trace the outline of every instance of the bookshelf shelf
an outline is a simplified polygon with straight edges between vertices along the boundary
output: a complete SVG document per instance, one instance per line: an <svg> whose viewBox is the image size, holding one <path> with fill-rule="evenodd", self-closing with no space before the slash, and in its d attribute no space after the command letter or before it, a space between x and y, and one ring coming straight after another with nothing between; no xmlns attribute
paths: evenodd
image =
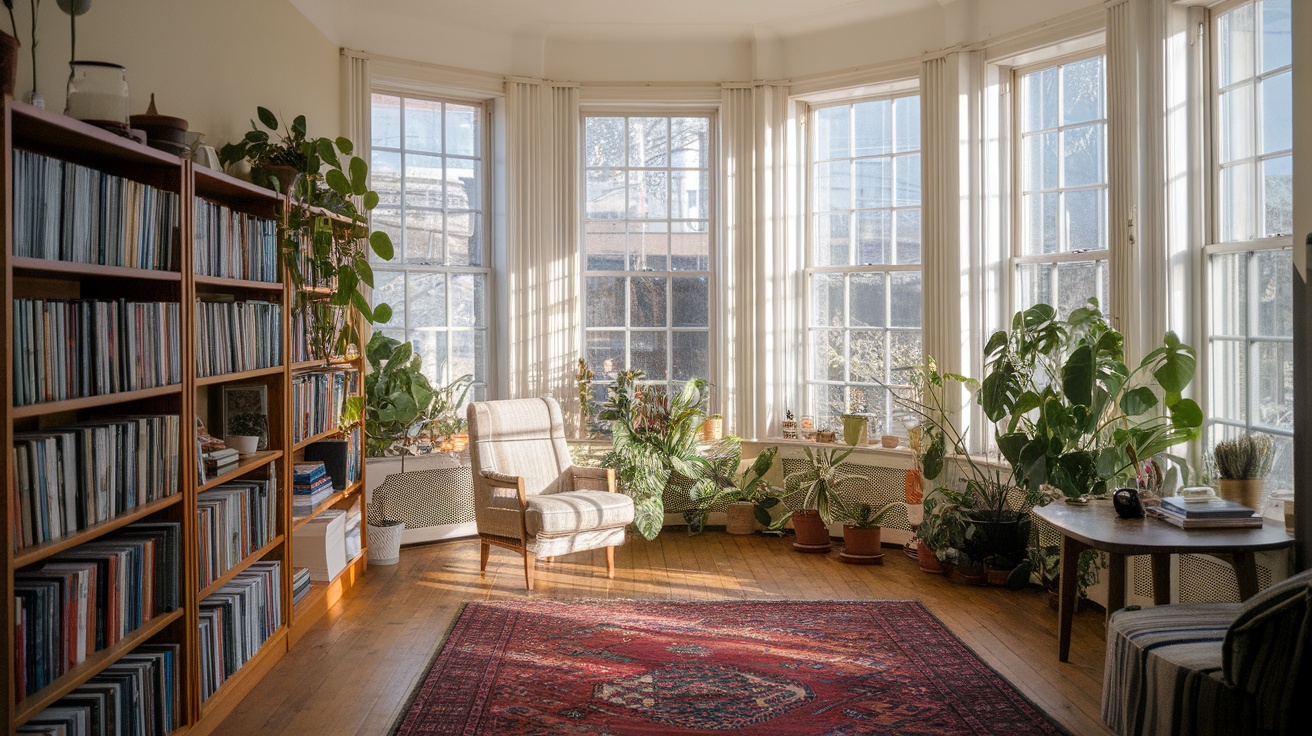
<svg viewBox="0 0 1312 736"><path fill-rule="evenodd" d="M292 518L292 532L296 531L328 509L332 508L359 491L363 484L358 480L346 488L330 495L321 502L307 515Z"/></svg>
<svg viewBox="0 0 1312 736"><path fill-rule="evenodd" d="M179 609L155 618L136 630L114 645L89 655L83 663L65 673L46 687L19 703L13 719L15 724L22 724L90 678L97 674L124 655L155 636L183 617L184 609Z"/></svg>
<svg viewBox="0 0 1312 736"><path fill-rule="evenodd" d="M311 610L315 607L316 603L322 603L329 590L350 574L358 574L356 567L364 563L367 553L367 548L362 548L360 552L348 561L341 572L332 581L312 583L309 590L301 600L295 604L293 615L293 626Z"/></svg>
<svg viewBox="0 0 1312 736"><path fill-rule="evenodd" d="M72 548L124 527L180 503L183 499L181 492L143 505L116 517L84 529L71 536L22 549L15 554L11 562L11 567L16 570L27 566L58 553Z"/></svg>
<svg viewBox="0 0 1312 736"><path fill-rule="evenodd" d="M319 359L296 362L292 363L291 368L294 373L298 373L316 369L354 368L359 366L361 358L358 356L353 358L336 358L329 360Z"/></svg>
<svg viewBox="0 0 1312 736"><path fill-rule="evenodd" d="M271 190L237 178L222 172L196 165L193 169L195 191L198 196L210 200L230 203L263 204L281 207L287 201L285 196Z"/></svg>
<svg viewBox="0 0 1312 736"><path fill-rule="evenodd" d="M116 404L179 394L182 392L182 384L172 384L149 389L113 393L52 402L45 402L23 406L14 407L11 416L15 418L33 417L56 413L111 406Z"/></svg>
<svg viewBox="0 0 1312 736"><path fill-rule="evenodd" d="M239 460L237 467L211 479L197 488L198 492L203 492L237 479L254 470L267 465L271 462L283 458L283 453L280 449L258 452Z"/></svg>
<svg viewBox="0 0 1312 736"><path fill-rule="evenodd" d="M239 289L270 292L276 294L281 294L284 290L284 284L280 282L269 282L211 276L196 275L193 282L198 286L226 289Z"/></svg>
<svg viewBox="0 0 1312 736"><path fill-rule="evenodd" d="M206 377L198 377L195 381L195 385L200 386L219 384L237 381L241 381L278 375L284 372L285 366L273 366L273 367L223 374Z"/></svg>
<svg viewBox="0 0 1312 736"><path fill-rule="evenodd" d="M54 153L74 159L99 161L110 160L137 167L181 170L183 166L182 158L147 146L61 114L15 101L10 101L12 138L15 147L43 153Z"/></svg>
<svg viewBox="0 0 1312 736"><path fill-rule="evenodd" d="M212 583L199 591L198 598L203 600L216 592L239 574L248 568L254 563L261 560L284 543L285 539L284 535L278 535L268 543L251 554L222 574Z"/></svg>
<svg viewBox="0 0 1312 736"><path fill-rule="evenodd" d="M177 271L160 270L101 265L39 258L12 256L10 262L17 275L40 276L48 276L60 278L75 277L129 279L147 281L182 282L182 274Z"/></svg>
<svg viewBox="0 0 1312 736"><path fill-rule="evenodd" d="M309 445L319 441L332 438L339 434L339 430L335 428L328 430L306 438L303 440L294 444L293 450L301 450Z"/></svg>

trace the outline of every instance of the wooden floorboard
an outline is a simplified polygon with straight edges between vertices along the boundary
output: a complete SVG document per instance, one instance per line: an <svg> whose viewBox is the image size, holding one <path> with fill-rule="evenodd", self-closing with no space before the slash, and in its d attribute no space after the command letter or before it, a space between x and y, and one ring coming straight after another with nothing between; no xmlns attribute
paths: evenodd
<svg viewBox="0 0 1312 736"><path fill-rule="evenodd" d="M699 600L710 599L917 599L998 672L1057 721L1077 735L1109 733L1098 720L1105 632L1103 612L1095 607L1076 613L1069 664L1056 661L1056 617L1042 591L965 587L923 572L896 547L886 547L884 565L860 566L840 563L836 551L824 556L793 553L790 540L730 535L714 529L694 538L673 527L651 542L636 536L617 551L615 580L607 580L603 550L561 556L537 566L534 593L525 592L522 557L494 546L485 578L478 575L479 544L471 539L404 549L397 566L370 566L362 582L326 613L220 726L215 733L384 736L402 711L463 603L482 600L610 598Z"/></svg>

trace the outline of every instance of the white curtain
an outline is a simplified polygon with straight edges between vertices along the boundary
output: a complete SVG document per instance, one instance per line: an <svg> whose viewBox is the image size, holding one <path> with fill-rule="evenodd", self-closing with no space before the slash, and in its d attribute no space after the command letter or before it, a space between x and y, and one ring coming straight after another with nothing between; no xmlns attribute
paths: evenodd
<svg viewBox="0 0 1312 736"><path fill-rule="evenodd" d="M1138 101L1136 93L1136 55L1134 37L1134 21L1130 2L1125 0L1106 7L1106 48L1107 66L1106 97L1108 124L1108 196L1110 304L1103 307L1110 310L1112 324L1126 336L1127 351L1131 356L1138 350L1135 336L1139 323L1140 304L1138 299L1140 286L1135 222L1137 218L1138 186Z"/></svg>
<svg viewBox="0 0 1312 736"><path fill-rule="evenodd" d="M802 266L799 249L788 247L789 218L787 152L789 148L789 112L788 87L764 83L745 85L723 85L721 103L721 171L724 202L720 208L725 239L717 260L717 301L713 331L723 347L715 382L730 431L745 437L777 436L784 411L799 398L794 392L803 382L800 355L800 326L792 323L798 310L788 310Z"/></svg>
<svg viewBox="0 0 1312 736"><path fill-rule="evenodd" d="M568 406L573 392L573 366L579 351L578 268L579 111L577 86L535 80L510 78L506 83L506 233L509 342L510 382L508 395L512 398L552 395Z"/></svg>
<svg viewBox="0 0 1312 736"><path fill-rule="evenodd" d="M370 58L362 52L341 48L342 112L341 130L343 135L353 141L355 154L368 161L371 141L371 105L372 83Z"/></svg>

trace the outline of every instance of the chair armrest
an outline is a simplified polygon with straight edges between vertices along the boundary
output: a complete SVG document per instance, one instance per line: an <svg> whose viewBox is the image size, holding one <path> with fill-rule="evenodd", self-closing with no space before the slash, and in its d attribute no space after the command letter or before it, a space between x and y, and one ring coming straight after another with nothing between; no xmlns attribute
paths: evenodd
<svg viewBox="0 0 1312 736"><path fill-rule="evenodd" d="M615 471L610 468L579 466L571 466L570 471L574 480L574 487L578 489L601 490L616 492Z"/></svg>
<svg viewBox="0 0 1312 736"><path fill-rule="evenodd" d="M481 471L480 475L487 484L495 488L501 488L518 491L517 492L521 508L527 508L527 500L522 477L491 471Z"/></svg>

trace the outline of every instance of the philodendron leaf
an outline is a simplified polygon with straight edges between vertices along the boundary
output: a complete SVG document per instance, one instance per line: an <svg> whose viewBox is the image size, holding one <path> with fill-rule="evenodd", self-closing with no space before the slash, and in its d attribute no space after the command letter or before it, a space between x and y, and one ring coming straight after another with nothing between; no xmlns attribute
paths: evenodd
<svg viewBox="0 0 1312 736"><path fill-rule="evenodd" d="M316 144L316 149L319 157L324 161L335 167L340 166L335 150L330 140L325 138L319 138Z"/></svg>
<svg viewBox="0 0 1312 736"><path fill-rule="evenodd" d="M1126 392L1121 398L1120 409L1128 416L1140 416L1153 409L1158 403L1157 397L1149 387L1142 386Z"/></svg>
<svg viewBox="0 0 1312 736"><path fill-rule="evenodd" d="M279 126L278 120L276 115L266 108L262 107L257 107L257 115L260 121L265 127L276 131Z"/></svg>
<svg viewBox="0 0 1312 736"><path fill-rule="evenodd" d="M1185 429L1200 427L1203 422L1204 416L1198 404L1193 399L1183 399L1170 407L1171 420L1173 425L1178 428Z"/></svg>
<svg viewBox="0 0 1312 736"><path fill-rule="evenodd" d="M1094 366L1092 350L1088 345L1083 345L1074 350L1062 369L1062 388L1063 392L1072 404L1086 406L1092 403L1092 392L1094 381Z"/></svg>
<svg viewBox="0 0 1312 736"><path fill-rule="evenodd" d="M350 294L350 302L357 310L364 319L371 324L374 324L374 319L372 307L362 293L358 291L352 291Z"/></svg>
<svg viewBox="0 0 1312 736"><path fill-rule="evenodd" d="M389 364L395 362L399 364L403 364L409 361L414 354L412 345L408 342L401 342L394 350L388 360Z"/></svg>
<svg viewBox="0 0 1312 736"><path fill-rule="evenodd" d="M335 193L345 198L351 194L351 184L340 170L334 168L327 171L324 181Z"/></svg>
<svg viewBox="0 0 1312 736"><path fill-rule="evenodd" d="M379 195L374 191L368 191L364 194L362 202L363 206L366 211L372 210L378 206L379 202Z"/></svg>
<svg viewBox="0 0 1312 736"><path fill-rule="evenodd" d="M366 193L367 189L368 166L362 158L358 157L352 157L349 164L351 192L356 196L362 196Z"/></svg>
<svg viewBox="0 0 1312 736"><path fill-rule="evenodd" d="M394 250L392 242L388 234L380 230L375 232L370 235L369 240L370 245L374 253L382 260L392 260L394 256Z"/></svg>
<svg viewBox="0 0 1312 736"><path fill-rule="evenodd" d="M343 137L335 138L337 147L343 155L351 155L353 151L353 144L350 139Z"/></svg>
<svg viewBox="0 0 1312 736"><path fill-rule="evenodd" d="M1153 377L1166 392L1183 392L1193 377L1196 367L1196 358L1193 352L1192 348L1179 342L1174 333L1168 332L1166 340L1168 347L1159 365L1153 372Z"/></svg>
<svg viewBox="0 0 1312 736"><path fill-rule="evenodd" d="M303 115L299 115L292 121L291 130L294 136L303 137L306 135L307 127L306 117Z"/></svg>

